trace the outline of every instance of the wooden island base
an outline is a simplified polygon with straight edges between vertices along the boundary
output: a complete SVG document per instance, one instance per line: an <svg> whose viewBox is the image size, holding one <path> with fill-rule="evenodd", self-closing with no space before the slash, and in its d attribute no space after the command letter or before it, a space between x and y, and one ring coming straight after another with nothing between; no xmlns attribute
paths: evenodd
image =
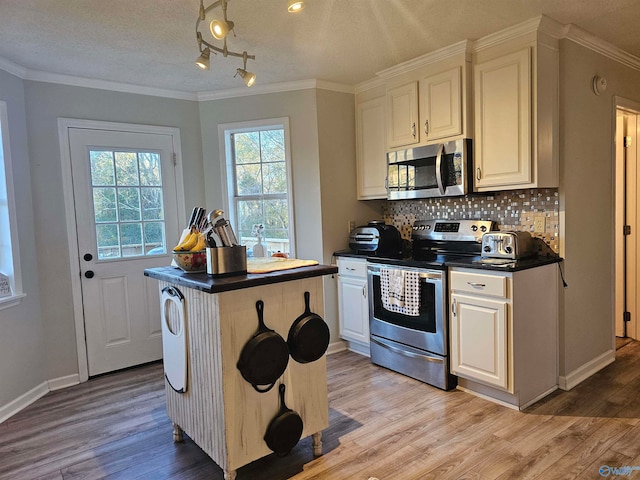
<svg viewBox="0 0 640 480"><path fill-rule="evenodd" d="M160 292L165 287L178 288L183 296L184 326L186 333L187 376L186 391L177 392L165 381L167 412L173 424L173 442L181 442L185 433L224 470L225 480L235 479L237 469L272 453L264 439L269 424L280 412L281 406L277 385L286 385L285 402L287 407L299 414L303 422L302 439L312 435L313 455L322 455L322 430L329 426L326 357L307 363L298 363L290 357L286 369L273 388L263 393L257 391L242 376L236 365L245 344L251 339L258 329L256 302L261 299L264 303L264 321L267 327L277 332L286 340L292 323L305 312L304 292L309 292L311 311L323 317L323 283L321 275L215 293L204 291L167 278L165 269L159 283ZM169 305L165 317L175 316L173 305ZM172 359L165 356L165 364Z"/></svg>
<svg viewBox="0 0 640 480"><path fill-rule="evenodd" d="M322 443L321 439L322 435L322 432L319 432L312 434L312 443L313 455L317 457L322 455ZM183 431L180 426L174 423L173 426L173 439L174 443L180 443L184 442ZM236 476L236 470L224 470L224 480L235 480Z"/></svg>

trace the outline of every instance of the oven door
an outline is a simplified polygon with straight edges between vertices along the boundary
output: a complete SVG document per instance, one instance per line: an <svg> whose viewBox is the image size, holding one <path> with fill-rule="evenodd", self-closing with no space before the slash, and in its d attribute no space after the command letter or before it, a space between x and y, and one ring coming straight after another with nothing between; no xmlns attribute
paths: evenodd
<svg viewBox="0 0 640 480"><path fill-rule="evenodd" d="M446 272L440 270L418 269L410 267L387 265L377 263L368 265L369 310L370 334L379 337L444 356L448 356L448 349L447 340L448 336L445 316ZM390 311L384 308L382 296L381 277L381 268L388 268L409 271L418 271L420 275L420 303L418 316L411 316Z"/></svg>

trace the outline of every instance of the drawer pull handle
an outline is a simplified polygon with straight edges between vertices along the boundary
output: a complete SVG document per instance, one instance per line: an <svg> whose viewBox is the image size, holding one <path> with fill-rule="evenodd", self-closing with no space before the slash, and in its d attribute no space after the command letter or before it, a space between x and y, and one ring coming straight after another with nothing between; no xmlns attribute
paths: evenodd
<svg viewBox="0 0 640 480"><path fill-rule="evenodd" d="M355 268L347 267L346 266L346 270L353 271L357 270Z"/></svg>
<svg viewBox="0 0 640 480"><path fill-rule="evenodd" d="M483 288L487 285L482 283L476 282L468 282L466 283L472 287L477 288Z"/></svg>

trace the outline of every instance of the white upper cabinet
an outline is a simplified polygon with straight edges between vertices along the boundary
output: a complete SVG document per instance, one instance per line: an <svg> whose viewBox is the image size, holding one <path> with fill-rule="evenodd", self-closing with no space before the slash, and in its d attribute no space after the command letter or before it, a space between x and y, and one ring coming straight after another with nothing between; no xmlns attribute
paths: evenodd
<svg viewBox="0 0 640 480"><path fill-rule="evenodd" d="M387 146L390 150L400 147L423 145L462 135L463 131L463 117L464 91L462 87L462 66L456 66L443 71L436 65L421 68L409 75L413 80L396 86L394 80L387 89Z"/></svg>
<svg viewBox="0 0 640 480"><path fill-rule="evenodd" d="M361 200L386 198L385 180L386 176L385 105L385 97L383 95L356 104L356 134L357 198Z"/></svg>
<svg viewBox="0 0 640 480"><path fill-rule="evenodd" d="M559 88L558 41L540 30L506 38L501 42L489 42L491 46L484 48L481 39L479 50L475 53L473 91L474 107L474 190L478 192L528 188L554 188L559 186L558 139L558 92Z"/></svg>
<svg viewBox="0 0 640 480"><path fill-rule="evenodd" d="M424 77L420 80L419 87L420 102L421 136L423 133L423 144L431 141L461 135L463 130L462 117L462 101L463 95L461 79L462 70L459 66L443 72Z"/></svg>
<svg viewBox="0 0 640 480"><path fill-rule="evenodd" d="M386 94L387 102L387 144L390 149L419 143L420 139L418 109L418 81L413 81L409 83L389 89Z"/></svg>
<svg viewBox="0 0 640 480"><path fill-rule="evenodd" d="M532 182L531 119L531 55L529 47L520 51L475 65L474 72L475 124L475 167L476 179L475 184L477 188L528 184Z"/></svg>

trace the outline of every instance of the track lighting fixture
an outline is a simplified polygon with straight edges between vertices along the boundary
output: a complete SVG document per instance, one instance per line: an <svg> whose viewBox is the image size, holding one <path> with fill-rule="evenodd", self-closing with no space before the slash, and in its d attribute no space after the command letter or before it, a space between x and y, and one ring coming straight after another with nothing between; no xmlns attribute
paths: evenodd
<svg viewBox="0 0 640 480"><path fill-rule="evenodd" d="M227 37L229 33L234 30L234 22L227 19L227 4L232 0L217 0L205 8L204 4L204 0L200 0L200 5L196 27L196 34L200 55L196 61L197 66L205 70L209 69L211 52L216 53L222 53L223 57L233 56L243 58L243 68L238 68L236 72L245 82L247 86L254 85L256 78L256 74L246 71L246 64L248 59L255 60L255 55L250 55L245 51L241 53L229 50L227 44ZM205 22L207 18L207 14L220 6L222 13L222 18L213 18L209 24L209 30L214 40L220 40L224 43L221 47L213 44L213 43L204 39L200 27L201 22Z"/></svg>

